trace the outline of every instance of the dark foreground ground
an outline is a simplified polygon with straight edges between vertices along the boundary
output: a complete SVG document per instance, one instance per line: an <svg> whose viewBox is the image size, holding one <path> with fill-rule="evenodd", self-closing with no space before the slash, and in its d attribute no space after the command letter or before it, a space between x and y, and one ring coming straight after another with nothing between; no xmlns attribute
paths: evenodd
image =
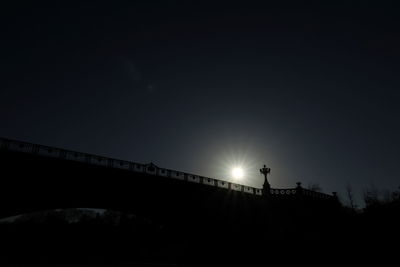
<svg viewBox="0 0 400 267"><path fill-rule="evenodd" d="M80 222L67 222L59 219L53 214L49 213L41 216L46 217L45 221L34 216L25 216L24 220L17 222L0 225L2 240L2 259L4 263L53 263L128 264L137 263L157 265L174 264L183 265L203 262L204 263L217 261L234 262L253 262L268 255L273 255L278 258L280 254L302 250L306 246L310 247L316 245L314 249L323 244L322 240L315 236L309 240L303 240L298 236L292 238L286 235L285 240L273 240L267 241L242 235L232 235L228 233L212 236L207 235L200 230L198 234L195 230L182 232L166 228L141 218L122 218L117 226L111 218L85 218ZM300 241L303 246L298 246Z"/></svg>
<svg viewBox="0 0 400 267"><path fill-rule="evenodd" d="M201 231L184 229L184 231L169 228L140 217L115 215L115 212L109 212L111 216L119 216L118 223L110 217L106 218L92 217L81 218L81 222L66 222L51 213L45 214L46 220L38 221L37 216L26 216L18 222L0 224L1 248L1 265L16 266L26 264L72 264L87 264L93 266L189 266L216 263L238 263L242 265L262 263L300 264L314 262L323 264L330 262L342 263L352 261L360 263L378 260L382 263L397 259L399 247L398 217L387 218L380 210L377 214L359 214L348 215L346 223L339 228L328 229L305 233L280 233L281 239L276 236L258 238L248 237L244 234L232 235L228 233L208 235Z"/></svg>

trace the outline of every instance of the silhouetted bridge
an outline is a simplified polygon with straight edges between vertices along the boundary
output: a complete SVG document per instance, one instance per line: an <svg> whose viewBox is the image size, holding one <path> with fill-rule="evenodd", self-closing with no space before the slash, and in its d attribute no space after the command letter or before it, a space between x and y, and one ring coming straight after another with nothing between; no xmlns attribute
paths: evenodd
<svg viewBox="0 0 400 267"><path fill-rule="evenodd" d="M268 193L261 189L221 180L179 171L161 168L152 163L144 164L95 155L47 146L18 141L0 138L0 149L4 151L13 152L20 152L39 156L71 161L88 164L96 166L111 168L129 171L139 174L144 174L169 178L216 187L223 189L232 190L260 196L268 194L270 196L282 196L299 195L322 199L328 199L333 197L330 195L305 189L301 187L300 182L296 188L271 188Z"/></svg>
<svg viewBox="0 0 400 267"><path fill-rule="evenodd" d="M153 164L143 164L51 147L5 139L0 139L0 166L1 184L0 201L1 205L0 218L40 210L81 207L99 208L126 211L148 218L163 227L181 243L187 243L195 246L215 237L227 244L228 240L246 242L258 242L266 239L279 241L307 236L315 238L315 231L329 227L335 220L338 203L335 197L304 189L299 184L296 188L282 189L272 188L268 191L230 182L179 171L161 168ZM214 241L207 246L219 246L222 244Z"/></svg>

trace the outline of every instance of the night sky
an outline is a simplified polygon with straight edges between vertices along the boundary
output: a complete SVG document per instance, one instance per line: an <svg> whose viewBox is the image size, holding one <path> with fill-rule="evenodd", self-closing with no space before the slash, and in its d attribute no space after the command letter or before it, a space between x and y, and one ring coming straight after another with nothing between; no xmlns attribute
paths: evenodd
<svg viewBox="0 0 400 267"><path fill-rule="evenodd" d="M229 172L234 165L242 165L247 175L240 183L260 187L264 181L258 170L264 163L271 168L271 187L294 187L296 181L302 181L304 186L317 182L325 192L338 191L343 193L347 184L351 184L358 194L373 184L381 190L395 190L400 184L398 171L400 141L399 72L400 49L399 10L387 2L347 1L330 4L325 1L303 4L279 1L280 5L251 5L246 1L239 5L210 5L173 1L136 1L132 3L111 1L107 4L37 4L32 1L28 4L3 5L1 9L1 37L0 136L25 141L145 163L152 161L159 166L227 180L231 179Z"/></svg>

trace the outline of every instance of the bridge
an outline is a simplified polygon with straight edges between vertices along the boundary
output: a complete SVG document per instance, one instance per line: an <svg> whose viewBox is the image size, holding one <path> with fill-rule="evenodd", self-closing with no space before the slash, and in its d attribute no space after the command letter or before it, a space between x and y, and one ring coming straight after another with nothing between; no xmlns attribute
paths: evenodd
<svg viewBox="0 0 400 267"><path fill-rule="evenodd" d="M159 167L152 163L145 164L85 153L58 148L35 144L19 141L2 138L0 138L0 150L4 151L25 153L49 158L67 160L97 166L130 171L137 174L145 174L154 176L163 177L216 187L228 190L232 190L258 196L280 196L299 195L322 199L328 199L336 196L334 191L332 196L330 195L305 189L301 187L301 183L297 183L297 188L272 188L268 187L268 190L256 188L214 178L205 177L198 175Z"/></svg>
<svg viewBox="0 0 400 267"><path fill-rule="evenodd" d="M167 231L170 236L186 250L190 247L188 254L204 250L225 253L235 251L234 243L246 244L248 252L260 251L256 244L267 241L277 244L285 240L304 239L319 239L322 232L336 223L339 206L336 196L312 191L302 188L300 184L292 188L256 188L208 177L159 167L152 163L144 164L68 150L1 138L0 143L0 172L1 176L0 199L0 218L41 210L86 207L130 212L149 219Z"/></svg>

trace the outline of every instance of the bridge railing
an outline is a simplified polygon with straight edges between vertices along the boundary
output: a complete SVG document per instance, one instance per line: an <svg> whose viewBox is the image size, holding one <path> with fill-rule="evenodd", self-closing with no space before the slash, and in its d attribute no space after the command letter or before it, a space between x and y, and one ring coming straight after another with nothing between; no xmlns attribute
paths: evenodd
<svg viewBox="0 0 400 267"><path fill-rule="evenodd" d="M80 162L88 164L126 170L134 172L170 178L219 188L241 192L254 195L263 196L263 190L258 188L243 185L219 179L206 177L184 172L168 169L158 167L152 163L148 164L144 164L86 153L57 148L43 145L33 144L31 143L0 138L0 149L6 150L40 155L43 156ZM326 199L334 197L327 194L306 189L301 187L299 182L297 188L271 188L269 192L269 196L302 196L320 199Z"/></svg>
<svg viewBox="0 0 400 267"><path fill-rule="evenodd" d="M295 188L277 189L279 188L271 188L270 191L270 195L275 196L285 196L294 195L298 195L299 191Z"/></svg>
<svg viewBox="0 0 400 267"><path fill-rule="evenodd" d="M209 186L261 196L262 194L262 189L256 188L218 179L201 176L194 174L173 170L161 168L151 163L149 164L145 164L101 156L97 155L74 151L47 146L18 141L2 138L0 138L0 149L31 154L36 154L42 156L61 159L95 165L130 171L135 172L181 180L193 183L203 184Z"/></svg>
<svg viewBox="0 0 400 267"><path fill-rule="evenodd" d="M271 188L269 192L271 197L272 196L278 196L276 197L283 196L302 196L311 198L322 199L329 199L335 196L327 194L324 193L306 189L301 187L302 186L299 186L295 188L287 188L283 189L275 188Z"/></svg>

